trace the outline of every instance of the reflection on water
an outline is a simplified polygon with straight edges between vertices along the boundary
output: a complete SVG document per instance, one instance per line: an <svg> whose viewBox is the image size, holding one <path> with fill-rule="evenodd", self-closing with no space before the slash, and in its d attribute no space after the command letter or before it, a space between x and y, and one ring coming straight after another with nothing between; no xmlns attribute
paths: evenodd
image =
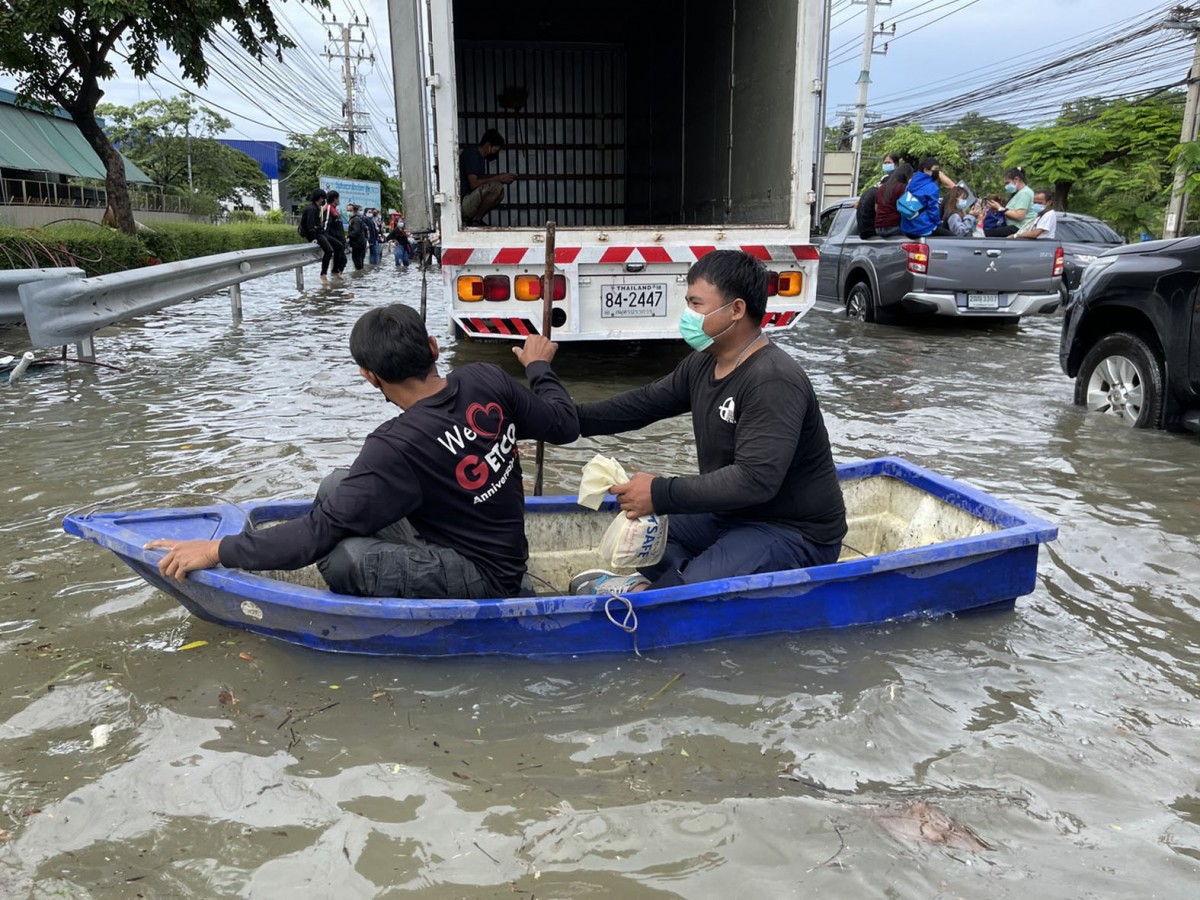
<svg viewBox="0 0 1200 900"><path fill-rule="evenodd" d="M751 879L762 896L1114 896L1113 878L1170 897L1194 894L1200 850L1194 723L1200 677L1195 438L1132 431L1074 408L1056 360L1057 318L999 329L876 329L815 312L779 343L804 363L819 393L839 461L893 453L967 481L1058 522L1062 536L1041 555L1038 590L1011 611L868 629L764 638L657 653L654 659L408 661L337 657L266 641L195 620L102 552L61 533L61 515L84 504L137 505L131 493L190 491L230 497L307 496L327 469L352 458L363 435L393 412L358 375L345 347L350 325L368 307L396 299L418 305L420 273L382 267L333 287L296 294L288 274L246 284L243 322L232 325L223 296L180 306L98 336L100 359L125 371L68 364L40 367L0 395L6 441L0 528L0 670L6 689L0 709L0 894L7 896L374 896L411 888L430 896L732 896ZM681 418L628 436L587 439L546 453L549 490L573 493L581 464L600 449L632 468L684 474L696 466L688 422ZM600 398L668 372L681 356L677 344L562 349L556 367L578 400ZM916 798L937 804L996 848L977 854L906 841L879 826L879 807ZM520 374L508 346L456 344L435 301L430 316L447 366L489 360ZM0 329L0 350L20 351L24 332ZM106 744L94 747L93 726L112 725Z"/></svg>

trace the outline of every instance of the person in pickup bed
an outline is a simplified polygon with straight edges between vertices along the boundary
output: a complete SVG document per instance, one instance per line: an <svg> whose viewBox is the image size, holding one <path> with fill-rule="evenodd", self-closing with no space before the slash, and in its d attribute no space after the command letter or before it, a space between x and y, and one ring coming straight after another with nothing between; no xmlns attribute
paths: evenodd
<svg viewBox="0 0 1200 900"><path fill-rule="evenodd" d="M680 321L681 334L694 351L672 373L644 387L578 406L581 435L623 434L669 417L691 413L699 474L675 477L636 472L628 482L610 487L628 518L668 514L667 545L661 562L625 578L603 570L582 571L571 582L572 594L617 594L689 584L742 575L835 563L847 529L845 509L823 416L809 378L791 353L773 344L760 328L767 302L768 272L761 261L743 251L725 250L706 253L689 269L685 311Z"/></svg>
<svg viewBox="0 0 1200 900"><path fill-rule="evenodd" d="M1032 209L1034 198L1033 190L1028 186L1024 170L1019 167L1011 167L1005 171L1005 192L1010 196L1006 203L989 202L989 206L992 210L1002 212L1005 221L1002 228L994 229L995 233L986 235L990 237L1006 237L1020 230L1027 230L1032 227L1035 219Z"/></svg>
<svg viewBox="0 0 1200 900"><path fill-rule="evenodd" d="M966 188L956 185L948 191L942 206L942 225L951 235L959 237L970 237L975 230L976 222L976 215L971 212L970 196Z"/></svg>
<svg viewBox="0 0 1200 900"><path fill-rule="evenodd" d="M950 232L940 228L940 201L939 184L942 180L939 161L935 157L929 156L922 158L918 170L909 181L907 191L897 203L901 221L901 231L906 237L917 238L939 235L949 236ZM904 198L912 196L916 205L910 213L905 210Z"/></svg>
<svg viewBox="0 0 1200 900"><path fill-rule="evenodd" d="M898 158L897 154L888 153L884 158L882 165L882 176L877 183L870 185L862 194L856 204L856 218L859 237L864 238L869 238L877 236L875 228L875 202L878 191L895 169Z"/></svg>
<svg viewBox="0 0 1200 900"><path fill-rule="evenodd" d="M1035 192L1033 205L1030 210L1034 217L1033 225L1029 229L1021 230L1009 237L1024 239L1055 239L1057 219L1052 191L1043 190Z"/></svg>
<svg viewBox="0 0 1200 900"><path fill-rule="evenodd" d="M904 193L913 172L912 167L906 162L901 161L896 163L893 171L880 186L875 197L874 231L880 237L893 237L900 234L900 216L895 204Z"/></svg>

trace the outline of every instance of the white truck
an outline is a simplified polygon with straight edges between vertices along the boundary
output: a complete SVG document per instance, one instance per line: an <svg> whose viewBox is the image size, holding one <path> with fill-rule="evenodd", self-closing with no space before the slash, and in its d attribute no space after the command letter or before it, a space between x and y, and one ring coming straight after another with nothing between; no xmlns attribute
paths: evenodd
<svg viewBox="0 0 1200 900"><path fill-rule="evenodd" d="M467 0L390 0L389 7L405 216L410 232L440 230L446 307L457 333L468 338L515 341L542 329L541 277L546 270L545 223L556 222L553 336L558 341L677 339L677 321L685 305L686 273L697 258L714 249L744 249L763 260L772 273L764 326L769 332L790 329L814 304L818 253L809 240L814 144L819 94L823 0L617 0L601 4ZM459 155L494 127L507 143L488 174L509 171L518 176L481 225L464 226L459 202L471 189L460 182Z"/></svg>

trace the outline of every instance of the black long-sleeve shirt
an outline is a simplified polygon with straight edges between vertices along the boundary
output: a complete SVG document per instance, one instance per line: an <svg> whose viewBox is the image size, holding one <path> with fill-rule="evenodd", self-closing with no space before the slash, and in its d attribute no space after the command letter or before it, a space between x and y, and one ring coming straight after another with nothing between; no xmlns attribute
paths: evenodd
<svg viewBox="0 0 1200 900"><path fill-rule="evenodd" d="M531 438L566 444L579 435L575 404L547 363L535 361L527 369L531 391L493 364L473 363L449 373L447 387L380 426L367 438L346 479L306 516L273 527L222 538L218 549L221 564L251 570L301 568L328 554L345 536L368 536L405 516L425 541L454 549L476 564L500 597L517 594L529 552L524 530L524 493L516 440Z"/></svg>
<svg viewBox="0 0 1200 900"><path fill-rule="evenodd" d="M299 230L303 237L311 242L326 231L322 222L322 208L313 203L309 203L302 212L299 226Z"/></svg>
<svg viewBox="0 0 1200 900"><path fill-rule="evenodd" d="M827 433L817 399L805 371L787 353L772 344L751 355L723 379L715 379L715 357L707 353L692 353L669 375L642 388L578 407L582 435L615 434L643 427L659 420L691 411L700 475L685 477L656 477L651 486L653 507L658 514L717 512L748 521L778 524L797 529L814 542L832 544L846 536L845 510Z"/></svg>

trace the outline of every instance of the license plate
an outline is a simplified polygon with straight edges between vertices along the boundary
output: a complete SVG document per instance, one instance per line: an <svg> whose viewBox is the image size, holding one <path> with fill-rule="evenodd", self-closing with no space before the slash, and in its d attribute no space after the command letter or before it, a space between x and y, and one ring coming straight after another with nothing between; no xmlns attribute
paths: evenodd
<svg viewBox="0 0 1200 900"><path fill-rule="evenodd" d="M602 318L653 317L665 317L667 313L666 302L668 287L666 283L626 283L624 284L601 284L600 289L600 313Z"/></svg>
<svg viewBox="0 0 1200 900"><path fill-rule="evenodd" d="M997 309L999 306L999 294L989 294L969 293L967 296L967 304L968 308L979 309Z"/></svg>

